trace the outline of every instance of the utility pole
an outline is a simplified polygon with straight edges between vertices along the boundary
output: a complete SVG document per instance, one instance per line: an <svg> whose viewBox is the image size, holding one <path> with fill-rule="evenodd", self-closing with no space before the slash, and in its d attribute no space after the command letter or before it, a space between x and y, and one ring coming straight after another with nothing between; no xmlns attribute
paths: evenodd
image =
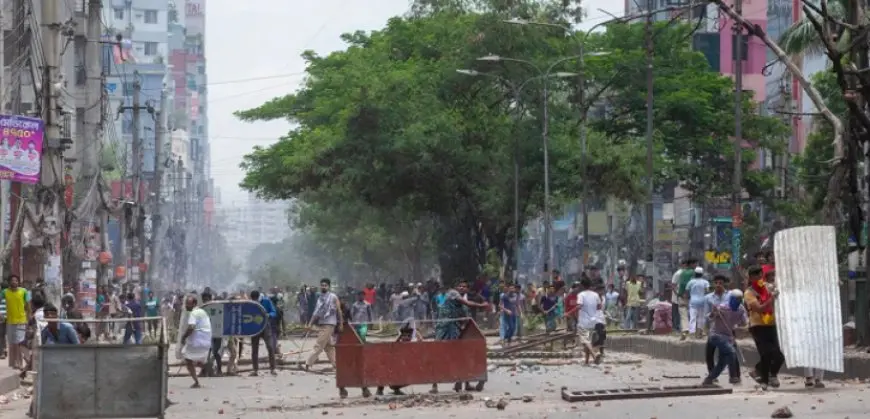
<svg viewBox="0 0 870 419"><path fill-rule="evenodd" d="M85 48L86 92L86 105L84 119L84 143L80 147L82 159L81 172L83 183L88 189L99 174L99 159L102 125L102 89L101 46L100 42L102 29L101 12L102 4L101 0L88 0L87 39Z"/></svg>
<svg viewBox="0 0 870 419"><path fill-rule="evenodd" d="M160 230L162 225L162 191L164 168L163 159L164 161L163 153L165 149L165 142L167 131L167 98L166 89L161 90L160 106L156 114L157 125L155 132L155 174L154 181L155 187L152 214L151 253L147 274L147 284L152 287L154 286L155 275L160 263L160 255L162 251L161 247L163 238Z"/></svg>
<svg viewBox="0 0 870 419"><path fill-rule="evenodd" d="M97 181L100 173L100 157L102 137L103 109L102 102L103 98L101 54L102 48L101 40L102 28L101 10L103 3L99 0L88 0L87 34L85 49L85 67L86 83L84 123L84 132L82 144L78 148L82 159L80 171L81 184L88 189ZM99 204L94 216L101 229L101 250L106 250L108 242L103 240L105 220L108 215ZM92 260L85 260L80 267L96 268L96 263ZM100 201L98 197L86 193L85 199ZM94 285L99 285L101 281L98 276Z"/></svg>
<svg viewBox="0 0 870 419"><path fill-rule="evenodd" d="M136 71L134 78L132 96L132 159L133 171L132 175L133 179L132 187L133 191L133 201L138 204L140 200L140 188L142 164L141 135L141 117L140 113L141 107L141 84L138 73Z"/></svg>
<svg viewBox="0 0 870 419"><path fill-rule="evenodd" d="M648 195L649 200L646 207L646 244L647 252L646 261L651 263L654 259L654 219L653 196L654 190L653 167L653 126L654 111L653 107L654 103L654 67L653 58L654 54L653 33L653 20L654 0L647 0L646 37L647 78L646 141L647 154L646 157L646 171Z"/></svg>
<svg viewBox="0 0 870 419"><path fill-rule="evenodd" d="M548 108L549 100L548 75L545 75L543 81L543 144L544 183L544 219L545 225L544 231L545 249L546 253L544 269L544 274L549 276L554 268L554 263L552 229L552 222L550 210L550 198L549 147L549 117Z"/></svg>
<svg viewBox="0 0 870 419"><path fill-rule="evenodd" d="M581 258L582 256L583 272L588 262L589 223L588 214L588 201L589 197L588 188L587 159L587 138L586 123L588 115L588 108L585 103L585 61L584 57L585 53L585 38L580 44L578 80L579 98L579 102L581 110L579 131L581 151L580 168L582 194L581 199L582 227Z"/></svg>
<svg viewBox="0 0 870 419"><path fill-rule="evenodd" d="M32 33L30 26L25 24L18 33L12 32L12 36L16 36L14 43L14 62L3 64L10 66L9 94L10 98L11 113L18 115L23 114L22 101L22 79L25 72L25 67L29 66L31 62L29 58L30 46L27 41ZM17 274L20 278L23 273L23 254L19 232L11 231L9 241L13 243L10 258L10 274ZM16 182L10 184L10 219L15 220L22 209L20 205L22 197L22 183ZM26 14L24 0L13 0L12 22L25 22Z"/></svg>
<svg viewBox="0 0 870 419"><path fill-rule="evenodd" d="M742 228L743 218L741 201L742 195L742 144L743 140L742 125L743 57L744 53L743 46L743 26L737 22L733 22L733 27L735 38L734 58L733 56L735 79L735 124L734 147L734 163L732 193L732 268L735 278L739 278L739 267L741 258ZM738 15L742 15L742 0L735 0L735 11Z"/></svg>
<svg viewBox="0 0 870 419"><path fill-rule="evenodd" d="M127 272L126 277L131 278L129 271L134 270L139 276L139 262L143 262L144 254L144 230L141 225L141 194L140 190L142 165L141 136L141 111L146 109L141 103L141 81L138 71L133 72L132 106L123 106L119 108L119 114L128 110L132 111L132 142L131 146L132 178L132 204L124 203L123 218L121 225L123 252L128 252L127 242L132 242L128 253L122 259ZM128 240L129 231L130 227L136 227L136 240ZM141 281L141 276L136 278ZM131 266L130 260L134 261Z"/></svg>
<svg viewBox="0 0 870 419"><path fill-rule="evenodd" d="M44 147L41 162L40 184L44 187L58 192L62 190L63 157L62 153L60 124L61 118L57 108L57 94L55 84L59 79L59 69L61 45L61 24L58 9L59 3L55 1L41 2L41 17L44 63L42 78L42 109L45 126ZM45 287L46 301L59 307L62 293L61 250L61 241L64 216L60 198L56 198L49 204L51 209L45 208L40 209L50 215L45 220L42 233L47 237L50 244L44 266L45 272L54 272L52 276L45 276Z"/></svg>
<svg viewBox="0 0 870 419"><path fill-rule="evenodd" d="M4 26L6 20L4 13L6 4L5 0L0 0L0 113L5 113L6 98L7 94L5 86L12 84L6 81L5 44L6 40ZM0 250L5 251L9 238L6 233L5 227L7 218L10 216L9 212L12 207L10 201L11 195L10 191L11 182L3 179L0 183ZM5 273L3 267L5 260L0 260L0 278L5 278ZM10 222L10 234L12 233Z"/></svg>

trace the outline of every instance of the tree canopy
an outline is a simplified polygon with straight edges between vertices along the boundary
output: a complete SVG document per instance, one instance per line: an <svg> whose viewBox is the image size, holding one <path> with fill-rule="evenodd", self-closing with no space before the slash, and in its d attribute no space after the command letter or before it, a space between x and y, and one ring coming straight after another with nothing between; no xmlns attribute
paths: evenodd
<svg viewBox="0 0 870 419"><path fill-rule="evenodd" d="M597 200L646 201L642 128L645 124L644 43L641 25L613 24L603 33L566 35L555 28L508 25L502 12L473 9L423 10L408 17L391 19L381 31L343 35L347 49L322 56L306 51L308 78L300 90L236 114L243 121L286 119L296 127L272 146L257 149L245 157L243 187L266 199L297 199L297 224L313 233L329 247L359 261L372 254L389 255L414 265L412 280L421 280L426 262L437 263L445 279L468 278L482 270L492 252L512 261L513 254L514 160L518 162L520 226L543 211L544 154L543 150L544 86L548 87L547 135L554 209L577 200L584 185ZM709 196L726 190L733 156L729 139L733 124L733 83L710 70L702 54L690 50L690 28L677 25L659 25L655 67L656 182L682 180L695 194ZM752 100L746 98L746 137L755 145L772 148L781 146L785 129L778 120L754 115ZM585 173L581 171L580 125L589 114L588 161ZM763 188L766 174L747 176L746 189ZM586 55L582 66L576 56L581 41L587 50L607 53ZM581 72L586 86L582 99L577 86ZM551 66L556 77L541 77L541 70ZM488 55L524 61L479 60ZM458 73L463 68L478 77Z"/></svg>

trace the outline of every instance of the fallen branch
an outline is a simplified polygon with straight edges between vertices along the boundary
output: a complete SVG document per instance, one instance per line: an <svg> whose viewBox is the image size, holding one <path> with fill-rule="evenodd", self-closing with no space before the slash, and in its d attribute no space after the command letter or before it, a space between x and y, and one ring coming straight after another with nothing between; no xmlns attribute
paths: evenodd
<svg viewBox="0 0 870 419"><path fill-rule="evenodd" d="M834 134L832 142L834 150L834 156L831 162L833 168L824 202L823 217L825 221L835 224L838 217L841 200L840 196L845 178L850 172L844 168L846 162L845 155L845 127L841 119L830 110L819 92L780 46L770 38L760 26L749 21L722 0L708 0L712 3L716 4L720 11L745 28L751 36L757 37L777 56L778 60L784 64L791 75L797 80L801 87L807 94L821 115L831 124Z"/></svg>
<svg viewBox="0 0 870 419"><path fill-rule="evenodd" d="M834 164L842 161L845 157L845 151L843 139L845 131L844 124L827 106L821 95L807 78L789 57L787 53L762 30L760 26L750 22L722 0L710 0L710 2L716 4L720 10L736 22L741 24L751 35L759 39L777 56L778 60L784 64L788 70L798 81L802 88L808 95L820 114L833 126L834 132L833 144L834 148Z"/></svg>

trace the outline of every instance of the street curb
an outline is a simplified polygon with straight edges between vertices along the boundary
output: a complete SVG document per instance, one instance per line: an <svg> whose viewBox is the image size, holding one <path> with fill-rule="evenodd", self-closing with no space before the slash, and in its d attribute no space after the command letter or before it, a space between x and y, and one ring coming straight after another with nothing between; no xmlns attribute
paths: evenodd
<svg viewBox="0 0 870 419"><path fill-rule="evenodd" d="M673 340L660 336L615 336L607 338L605 348L615 352L623 352L643 354L654 358L705 365L705 356L706 340L700 341L695 340L679 341ZM844 359L844 373L825 372L825 379L870 379L870 358L847 355ZM753 343L749 340L740 340L738 344L746 362L741 364L742 370L746 372L746 366L751 366L758 362L758 356ZM803 368L787 368L781 373L804 376Z"/></svg>
<svg viewBox="0 0 870 419"><path fill-rule="evenodd" d="M0 376L0 395L5 394L12 392L16 390L20 387L20 380L18 372L12 371L7 372L9 373Z"/></svg>

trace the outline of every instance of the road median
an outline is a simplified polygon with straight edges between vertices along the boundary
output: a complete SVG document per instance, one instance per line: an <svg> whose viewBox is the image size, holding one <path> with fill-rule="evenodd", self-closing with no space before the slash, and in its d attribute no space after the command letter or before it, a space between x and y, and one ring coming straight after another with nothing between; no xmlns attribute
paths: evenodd
<svg viewBox="0 0 870 419"><path fill-rule="evenodd" d="M606 349L610 351L643 354L655 358L697 364L698 368L704 369L706 340L689 339L681 342L678 336L647 335L609 336L606 342ZM858 379L863 380L870 379L870 357L867 353L850 348L847 348L844 358L844 373L826 372L826 379ZM745 362L743 365L753 365L759 360L753 342L748 339L742 339L737 341L739 349L743 354ZM784 373L803 376L803 368L793 369L788 367Z"/></svg>

